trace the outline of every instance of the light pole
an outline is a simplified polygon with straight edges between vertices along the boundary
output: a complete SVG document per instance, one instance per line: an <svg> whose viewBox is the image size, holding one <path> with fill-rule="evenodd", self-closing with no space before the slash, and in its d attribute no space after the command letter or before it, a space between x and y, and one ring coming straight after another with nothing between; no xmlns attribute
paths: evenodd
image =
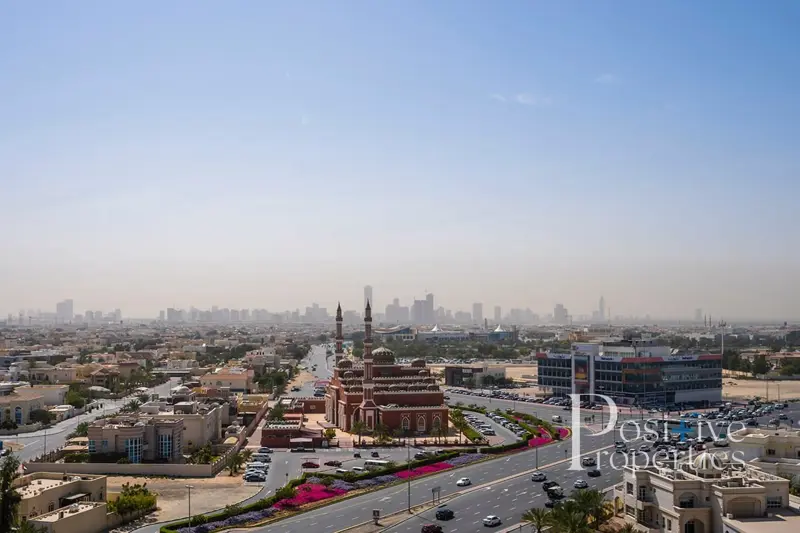
<svg viewBox="0 0 800 533"><path fill-rule="evenodd" d="M191 527L192 514L191 511L191 489L194 487L191 485L185 485L185 486L188 490L188 515L189 527Z"/></svg>
<svg viewBox="0 0 800 533"><path fill-rule="evenodd" d="M406 440L407 456L407 466L408 470L407 483L407 509L409 514L411 514L411 463L410 446Z"/></svg>

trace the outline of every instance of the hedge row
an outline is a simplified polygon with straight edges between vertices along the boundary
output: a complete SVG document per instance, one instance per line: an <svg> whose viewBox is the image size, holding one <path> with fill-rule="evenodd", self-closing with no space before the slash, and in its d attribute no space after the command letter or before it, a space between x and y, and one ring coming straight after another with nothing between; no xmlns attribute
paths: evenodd
<svg viewBox="0 0 800 533"><path fill-rule="evenodd" d="M384 475L390 475L410 469L408 463L400 463L393 466L386 468L367 471L356 475L352 473L343 474L319 473L314 473L314 477L328 477L336 479L340 479L352 483L361 480L365 480ZM411 469L441 462L453 458L457 457L463 453L463 450L457 450L431 456L424 459L413 460L410 465Z"/></svg>

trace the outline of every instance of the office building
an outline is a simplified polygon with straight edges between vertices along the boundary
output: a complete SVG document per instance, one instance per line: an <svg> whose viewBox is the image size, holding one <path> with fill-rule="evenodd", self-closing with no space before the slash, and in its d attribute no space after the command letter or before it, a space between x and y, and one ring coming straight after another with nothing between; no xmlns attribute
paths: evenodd
<svg viewBox="0 0 800 533"><path fill-rule="evenodd" d="M639 338L630 337L625 339L590 343L572 343L571 350L537 353L538 385L553 395L564 396L571 393L582 394L603 394L613 398L616 403L630 405L664 405L688 404L700 406L712 405L722 400L722 377L721 354L677 354L657 339L645 337Z"/></svg>
<svg viewBox="0 0 800 533"><path fill-rule="evenodd" d="M472 320L474 324L481 326L484 322L483 315L483 304L475 302L472 306Z"/></svg>

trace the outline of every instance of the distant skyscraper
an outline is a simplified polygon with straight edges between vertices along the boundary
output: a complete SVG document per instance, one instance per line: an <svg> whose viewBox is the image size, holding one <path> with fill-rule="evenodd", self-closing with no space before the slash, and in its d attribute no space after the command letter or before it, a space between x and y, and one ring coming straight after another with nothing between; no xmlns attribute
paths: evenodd
<svg viewBox="0 0 800 533"><path fill-rule="evenodd" d="M373 290L372 286L368 285L364 287L364 299L363 306L365 309L369 301L371 308L375 308L375 304L373 298Z"/></svg>
<svg viewBox="0 0 800 533"><path fill-rule="evenodd" d="M71 321L74 316L74 305L72 299L67 299L63 301L56 304L56 314L58 319L63 322Z"/></svg>
<svg viewBox="0 0 800 533"><path fill-rule="evenodd" d="M435 323L435 318L434 295L430 293L426 295L425 318L425 323L430 324Z"/></svg>
<svg viewBox="0 0 800 533"><path fill-rule="evenodd" d="M601 296L599 302L598 312L598 316L600 321L605 321L606 311L605 301L603 296Z"/></svg>
<svg viewBox="0 0 800 533"><path fill-rule="evenodd" d="M502 318L502 314L501 307L499 306L495 306L494 309L494 319L495 323L499 324L501 322Z"/></svg>
<svg viewBox="0 0 800 533"><path fill-rule="evenodd" d="M703 316L702 309L698 307L695 311L694 321L697 323L703 322Z"/></svg>
<svg viewBox="0 0 800 533"><path fill-rule="evenodd" d="M555 324L564 325L568 324L568 312L566 308L561 304L556 304L553 314L553 320Z"/></svg>
<svg viewBox="0 0 800 533"><path fill-rule="evenodd" d="M473 323L480 325L482 325L483 321L483 307L482 303L477 302L473 303L472 310L472 315Z"/></svg>

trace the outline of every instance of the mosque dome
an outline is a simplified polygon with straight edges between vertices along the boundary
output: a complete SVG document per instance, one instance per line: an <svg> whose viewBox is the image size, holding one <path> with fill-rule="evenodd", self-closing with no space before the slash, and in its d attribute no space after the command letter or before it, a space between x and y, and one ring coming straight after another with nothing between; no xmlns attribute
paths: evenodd
<svg viewBox="0 0 800 533"><path fill-rule="evenodd" d="M343 359L338 363L337 367L342 369L347 368L352 368L353 365L351 361L347 359Z"/></svg>
<svg viewBox="0 0 800 533"><path fill-rule="evenodd" d="M722 465L724 462L724 458L708 452L703 452L692 461L692 468L696 473L698 475L704 477L717 477L721 475Z"/></svg>
<svg viewBox="0 0 800 533"><path fill-rule="evenodd" d="M379 347L372 352L373 360L374 364L394 364L395 362L394 354L391 350L384 347Z"/></svg>
<svg viewBox="0 0 800 533"><path fill-rule="evenodd" d="M414 368L423 368L427 365L423 359L417 359L413 361L412 360L411 367Z"/></svg>

